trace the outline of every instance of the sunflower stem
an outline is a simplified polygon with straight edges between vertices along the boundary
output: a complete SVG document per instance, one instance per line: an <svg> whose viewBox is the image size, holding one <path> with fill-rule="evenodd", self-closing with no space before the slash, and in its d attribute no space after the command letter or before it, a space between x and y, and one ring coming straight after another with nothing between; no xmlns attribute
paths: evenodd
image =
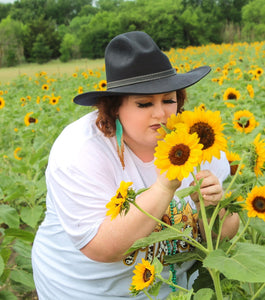
<svg viewBox="0 0 265 300"><path fill-rule="evenodd" d="M201 193L200 188L198 188L198 192L200 204L200 208L202 217L205 234L207 245L207 249L210 251L214 250L213 249L213 245L211 233L211 229L209 226L207 218L205 206L203 201L203 197ZM197 179L193 172L192 171L192 175L197 186L199 187L199 184Z"/></svg>
<svg viewBox="0 0 265 300"><path fill-rule="evenodd" d="M212 269L208 269L209 272L212 278L214 284L216 295L216 299L219 300L223 300L222 290L221 288L220 275L219 271Z"/></svg>
<svg viewBox="0 0 265 300"><path fill-rule="evenodd" d="M251 300L254 300L263 289L265 287L265 283L263 283L259 289L257 291L252 297Z"/></svg>
<svg viewBox="0 0 265 300"><path fill-rule="evenodd" d="M143 291L147 297L147 298L152 300L151 296L150 296L146 290L145 288Z"/></svg>
<svg viewBox="0 0 265 300"><path fill-rule="evenodd" d="M224 222L226 218L229 214L231 212L227 211L226 211L222 219L221 220L220 224L217 238L216 243L215 249L218 249L221 237L222 227Z"/></svg>
<svg viewBox="0 0 265 300"><path fill-rule="evenodd" d="M138 209L143 213L158 223L159 223L162 225L175 231L179 234L183 234L183 232L177 229L153 216L141 208L136 202L131 200L130 202ZM192 237L186 238L182 238L180 237L179 239L183 240L193 246L199 249L205 253L208 254L209 251L202 245L194 239Z"/></svg>
<svg viewBox="0 0 265 300"><path fill-rule="evenodd" d="M157 275L155 276L163 282L169 285L178 289L187 293L190 291L176 284L172 281L164 278L160 275ZM192 293L193 295L195 294L193 293Z"/></svg>
<svg viewBox="0 0 265 300"><path fill-rule="evenodd" d="M233 242L230 246L226 252L226 255L230 254L229 253L235 245L240 239L243 235L247 229L250 222L250 218L249 217L247 222L246 222L245 226L241 232Z"/></svg>

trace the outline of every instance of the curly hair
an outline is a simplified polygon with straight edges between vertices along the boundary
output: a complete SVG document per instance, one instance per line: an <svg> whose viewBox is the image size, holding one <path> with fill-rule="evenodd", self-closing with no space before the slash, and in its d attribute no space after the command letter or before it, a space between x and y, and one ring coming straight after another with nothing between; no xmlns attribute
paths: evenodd
<svg viewBox="0 0 265 300"><path fill-rule="evenodd" d="M98 114L96 122L97 127L101 130L106 137L111 137L115 135L116 130L115 119L116 121L118 111L120 106L121 106L124 95L119 95L117 96L112 96L99 98L98 103L94 106L96 106L98 110ZM177 95L177 101L178 105L177 108L177 113L181 113L183 111L183 107L187 97L185 89L181 89L176 91Z"/></svg>

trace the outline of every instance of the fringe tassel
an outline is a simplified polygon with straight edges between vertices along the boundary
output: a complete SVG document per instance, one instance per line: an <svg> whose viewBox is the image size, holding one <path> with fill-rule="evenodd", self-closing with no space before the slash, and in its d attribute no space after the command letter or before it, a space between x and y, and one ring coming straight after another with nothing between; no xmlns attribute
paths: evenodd
<svg viewBox="0 0 265 300"><path fill-rule="evenodd" d="M124 158L124 146L123 135L123 131L122 124L120 122L118 118L117 118L115 122L116 126L116 134L117 148L117 152L120 159L120 161L124 170L125 167Z"/></svg>

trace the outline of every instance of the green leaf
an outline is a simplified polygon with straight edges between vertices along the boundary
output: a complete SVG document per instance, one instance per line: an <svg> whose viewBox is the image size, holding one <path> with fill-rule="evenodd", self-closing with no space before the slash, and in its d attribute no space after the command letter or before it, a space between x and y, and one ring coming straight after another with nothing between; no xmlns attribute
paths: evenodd
<svg viewBox="0 0 265 300"><path fill-rule="evenodd" d="M17 298L12 292L8 291L0 291L0 300L17 300Z"/></svg>
<svg viewBox="0 0 265 300"><path fill-rule="evenodd" d="M12 270L10 274L10 278L14 281L20 283L29 287L33 290L35 289L35 285L34 283L33 276L32 274L27 272L23 270Z"/></svg>
<svg viewBox="0 0 265 300"><path fill-rule="evenodd" d="M31 258L31 251L32 249L31 244L22 240L16 239L15 243L13 247L13 248L19 255L29 258Z"/></svg>
<svg viewBox="0 0 265 300"><path fill-rule="evenodd" d="M165 262L171 264L176 263L180 263L193 260L200 260L200 261L204 259L205 255L203 252L198 249L194 249L193 251L178 253L174 255L169 255L165 256Z"/></svg>
<svg viewBox="0 0 265 300"><path fill-rule="evenodd" d="M154 296L158 296L160 289L161 286L163 282L161 281L159 281L157 282L151 286L148 290L148 292L149 294Z"/></svg>
<svg viewBox="0 0 265 300"><path fill-rule="evenodd" d="M203 288L205 289L201 289L195 294L194 299L195 300L199 300L203 299L204 300L211 300L214 295L214 291L213 290L208 288Z"/></svg>
<svg viewBox="0 0 265 300"><path fill-rule="evenodd" d="M263 236L265 236L265 221L257 217L255 218L251 218L250 225L250 227L254 228L256 230Z"/></svg>
<svg viewBox="0 0 265 300"><path fill-rule="evenodd" d="M163 265L162 264L158 259L156 256L153 261L153 266L154 264L156 274L160 274L161 273L163 269Z"/></svg>
<svg viewBox="0 0 265 300"><path fill-rule="evenodd" d="M235 250L231 256L226 255L226 253L221 249L216 250L210 253L204 261L203 264L204 267L218 270L225 275L228 279L231 279L246 282L265 282L265 246L256 245L245 243L238 243Z"/></svg>
<svg viewBox="0 0 265 300"><path fill-rule="evenodd" d="M186 197L195 192L199 189L198 188L197 186L189 186L191 187L184 188L176 191L175 194L179 199Z"/></svg>
<svg viewBox="0 0 265 300"><path fill-rule="evenodd" d="M25 223L33 228L35 228L39 221L42 215L43 211L43 207L39 205L35 205L37 206L29 207L23 207L21 210L21 218Z"/></svg>
<svg viewBox="0 0 265 300"><path fill-rule="evenodd" d="M188 228L178 234L176 231L171 228L166 229L159 232L154 232L147 237L137 240L133 245L125 254L125 255L134 251L140 248L146 247L155 243L156 243L167 240L177 240L184 237L189 238L192 228ZM180 223L179 224L172 226L180 231L184 224Z"/></svg>
<svg viewBox="0 0 265 300"><path fill-rule="evenodd" d="M33 242L34 238L34 234L30 232L23 230L19 229L15 229L11 228L12 229L6 229L5 231L5 235L8 236L13 236L19 238L19 239L31 242Z"/></svg>
<svg viewBox="0 0 265 300"><path fill-rule="evenodd" d="M1 276L4 270L5 266L4 260L3 259L1 255L0 256L0 276Z"/></svg>
<svg viewBox="0 0 265 300"><path fill-rule="evenodd" d="M1 204L0 207L0 223L4 223L8 225L9 227L18 228L19 226L19 218L18 214L16 210L10 206L9 205Z"/></svg>

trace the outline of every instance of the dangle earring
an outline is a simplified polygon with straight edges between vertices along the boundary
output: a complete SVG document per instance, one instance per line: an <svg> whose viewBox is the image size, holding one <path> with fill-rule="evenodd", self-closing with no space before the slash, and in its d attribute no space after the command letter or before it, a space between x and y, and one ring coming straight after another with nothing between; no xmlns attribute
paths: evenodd
<svg viewBox="0 0 265 300"><path fill-rule="evenodd" d="M124 158L124 148L123 133L123 129L122 124L121 124L119 119L118 118L115 120L116 128L116 133L117 149L118 155L120 159L120 161L124 170L125 167Z"/></svg>

